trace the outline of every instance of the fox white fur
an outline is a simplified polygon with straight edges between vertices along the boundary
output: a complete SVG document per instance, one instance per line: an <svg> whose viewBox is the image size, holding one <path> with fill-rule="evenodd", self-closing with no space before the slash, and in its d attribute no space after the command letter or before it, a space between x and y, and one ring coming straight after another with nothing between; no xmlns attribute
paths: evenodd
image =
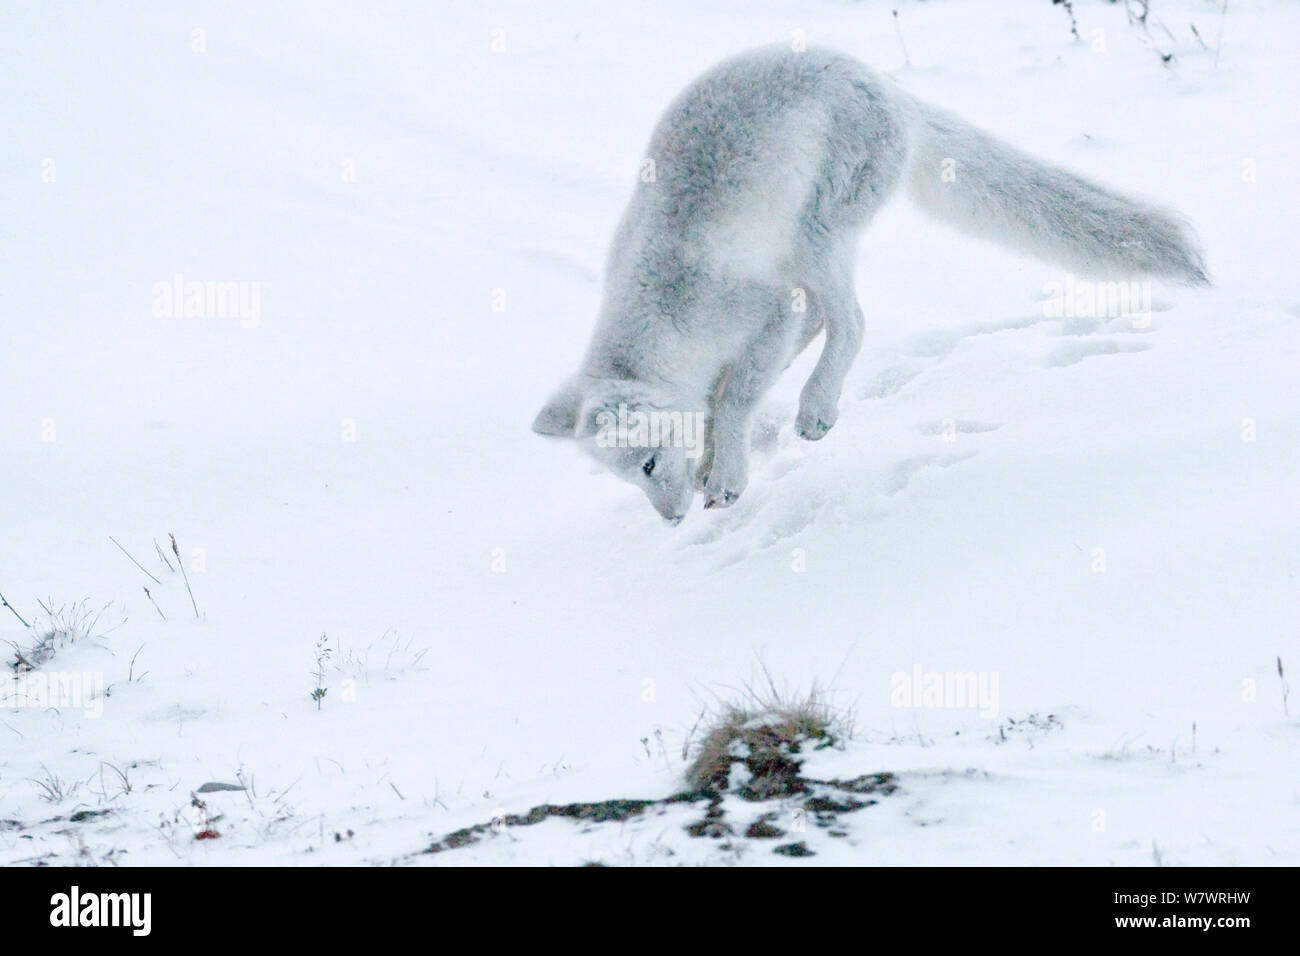
<svg viewBox="0 0 1300 956"><path fill-rule="evenodd" d="M749 430L756 405L781 372L822 330L826 334L819 361L803 388L794 428L804 439L819 440L836 424L842 383L863 341L863 316L855 297L853 270L857 237L882 205L903 187L922 209L960 228L1085 273L1110 277L1161 276L1192 284L1207 283L1202 257L1189 227L1176 215L1030 157L944 111L925 104L848 56L829 51L768 48L735 56L707 72L675 99L653 133L647 153L654 174L641 176L609 250L598 323L583 363L538 414L532 428L541 434L574 438L601 463L641 487L662 517L677 524L699 490L707 508L730 506L746 488ZM626 413L704 413L707 426L697 454L660 434L657 446L601 439L610 420Z"/></svg>

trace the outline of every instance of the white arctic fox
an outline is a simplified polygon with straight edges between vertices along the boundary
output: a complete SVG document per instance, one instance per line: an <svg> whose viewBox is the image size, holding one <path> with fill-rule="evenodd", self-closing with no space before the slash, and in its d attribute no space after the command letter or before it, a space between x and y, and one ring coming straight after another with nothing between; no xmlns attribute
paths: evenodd
<svg viewBox="0 0 1300 956"><path fill-rule="evenodd" d="M738 55L711 69L675 99L651 136L645 169L609 249L599 321L582 365L538 414L532 428L541 434L576 438L600 463L641 487L661 516L676 525L700 490L707 508L731 505L746 488L749 429L755 406L783 369L823 329L825 340L818 364L803 388L795 428L804 439L820 440L836 422L841 386L861 344L864 319L855 298L853 272L856 237L886 200L903 185L921 208L954 225L1090 274L1163 276L1193 284L1207 283L1203 261L1190 230L1178 216L1032 158L939 109L919 101L848 56L826 51L769 48ZM700 448L681 438L695 416L708 417Z"/></svg>

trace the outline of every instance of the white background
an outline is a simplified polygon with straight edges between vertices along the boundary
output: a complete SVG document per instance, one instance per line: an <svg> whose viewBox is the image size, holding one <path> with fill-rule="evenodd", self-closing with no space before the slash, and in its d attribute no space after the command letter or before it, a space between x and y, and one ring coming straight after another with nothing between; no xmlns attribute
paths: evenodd
<svg viewBox="0 0 1300 956"><path fill-rule="evenodd" d="M101 672L113 687L100 715L10 705L0 721L0 861L156 863L579 862L1243 864L1294 862L1300 843L1297 694L1285 716L1275 658L1300 674L1297 608L1300 310L1294 235L1298 10L1284 2L1156 2L1149 32L1127 22L1122 5L1075 0L1082 42L1049 0L902 2L897 30L888 3L657 0L651 3L130 4L6 4L0 22L3 214L0 218L0 590L37 629L49 625L36 602L110 604L93 636L60 650L49 669ZM770 397L749 488L737 506L666 529L637 492L527 428L546 396L577 363L594 319L603 254L660 110L694 76L723 56L796 33L856 55L914 91L1031 152L1181 209L1203 234L1214 290L1155 287L1152 321L1045 319L1042 290L1064 272L949 232L898 200L862 239L857 278L869 330L832 434L814 446L790 428L806 355ZM436 857L411 857L442 833L544 802L665 796L681 788L681 747L702 709L762 675L795 692L819 682L854 720L853 740L814 759L824 777L894 771L901 788L803 860L773 857L765 845L690 839L675 819L590 830L556 820ZM916 667L997 675L998 713L893 706L890 676ZM261 319L155 316L153 287L180 272L187 280L259 282ZM220 839L195 840L194 788L240 776L253 791L204 796ZM203 620L153 549L176 533ZM311 700L314 644L323 632L333 648L321 710ZM0 639L28 646L33 635L0 607ZM54 776L71 792L52 805L35 782ZM151 582L107 540L111 534L163 582Z"/></svg>

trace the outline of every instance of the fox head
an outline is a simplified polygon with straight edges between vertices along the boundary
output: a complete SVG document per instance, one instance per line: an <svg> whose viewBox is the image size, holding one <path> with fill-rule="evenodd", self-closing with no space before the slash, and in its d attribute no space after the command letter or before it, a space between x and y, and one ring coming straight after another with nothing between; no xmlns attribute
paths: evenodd
<svg viewBox="0 0 1300 956"><path fill-rule="evenodd" d="M639 382L578 376L563 385L536 416L531 429L539 434L576 440L582 449L608 470L641 489L657 512L671 525L679 524L694 501L694 465L703 447L703 414L683 410L664 390Z"/></svg>

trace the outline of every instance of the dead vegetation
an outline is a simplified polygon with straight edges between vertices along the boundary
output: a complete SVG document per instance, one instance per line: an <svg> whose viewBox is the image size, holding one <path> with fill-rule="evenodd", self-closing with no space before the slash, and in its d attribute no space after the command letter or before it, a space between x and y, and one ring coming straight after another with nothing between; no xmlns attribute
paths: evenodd
<svg viewBox="0 0 1300 956"><path fill-rule="evenodd" d="M44 613L44 619L37 618L30 629L35 635L34 640L25 647L10 641L13 657L8 665L17 673L35 670L52 659L59 650L103 635L98 629L100 620L112 603L96 608L86 599L55 607L53 601L39 602Z"/></svg>
<svg viewBox="0 0 1300 956"><path fill-rule="evenodd" d="M801 753L833 746L850 737L850 719L835 712L817 686L805 695L781 694L766 673L767 687L762 692L748 687L739 700L722 704L710 721L711 727L697 746L685 777L691 790L708 795L732 791L747 799L758 800L800 793L808 788L800 773Z"/></svg>
<svg viewBox="0 0 1300 956"><path fill-rule="evenodd" d="M799 857L816 855L804 840L773 846L769 842L808 826L831 837L848 837L839 818L871 806L898 789L894 776L888 773L873 773L847 780L820 780L803 776L801 765L806 753L839 745L851 736L851 718L833 708L817 687L806 694L780 693L766 673L764 689L746 688L736 701L722 702L696 722L709 728L697 743L687 745L686 790L662 800L622 799L563 805L542 804L522 814L509 814L450 833L425 848L425 854L466 848L519 827L529 827L553 818L570 819L585 831L598 824L629 824L641 818L665 816L673 807L703 807L703 816L682 825L689 837L717 841L721 851L739 852L743 841L766 846L774 854ZM762 801L774 801L759 808L758 816L740 808Z"/></svg>

